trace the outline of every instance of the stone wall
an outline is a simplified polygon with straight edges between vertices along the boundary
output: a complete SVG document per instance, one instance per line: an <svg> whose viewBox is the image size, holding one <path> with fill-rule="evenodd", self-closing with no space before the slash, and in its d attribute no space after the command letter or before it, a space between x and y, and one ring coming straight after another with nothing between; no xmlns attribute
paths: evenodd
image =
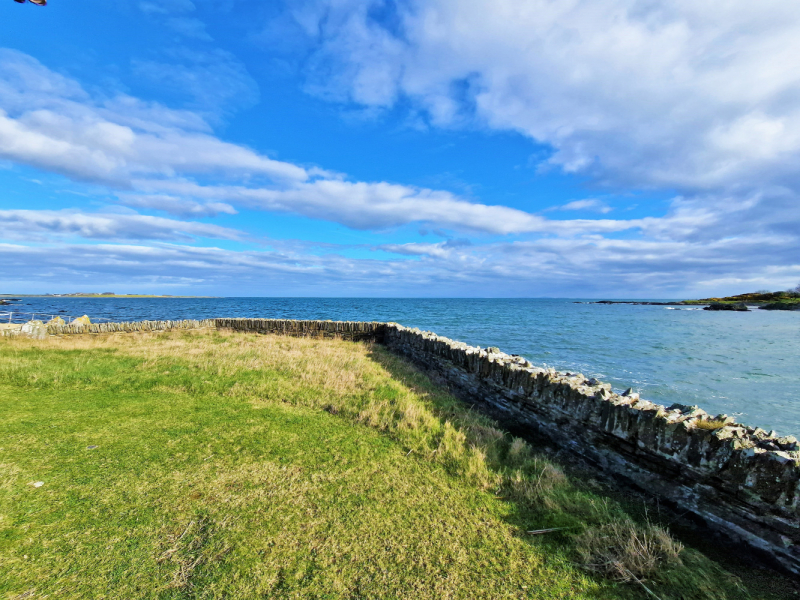
<svg viewBox="0 0 800 600"><path fill-rule="evenodd" d="M491 414L516 431L542 435L630 486L667 501L681 513L691 513L714 530L749 546L796 575L800 572L800 445L794 437L777 437L757 428L742 426L724 415L713 418L697 407L677 405L667 408L639 398L638 394L619 395L611 392L611 386L583 376L536 367L521 357L505 354L494 348L482 349L396 324L387 324L383 341L390 350L403 355L447 382L456 394Z"/></svg>
<svg viewBox="0 0 800 600"><path fill-rule="evenodd" d="M334 338L356 341L382 342L385 323L369 322L307 321L289 320L230 318L218 319L163 321L148 321L109 323L95 323L85 324L77 323L65 324L36 322L42 327L46 327L46 333L50 335L91 334L126 332L153 331L180 329L212 328L268 334L275 334L299 337ZM25 331L25 324L19 329L9 331L7 335L16 335Z"/></svg>
<svg viewBox="0 0 800 600"><path fill-rule="evenodd" d="M384 343L389 350L405 356L448 384L454 393L500 420L515 433L545 438L589 462L608 475L669 503L678 512L697 517L713 530L762 553L793 574L800 575L800 445L794 437L783 437L737 423L723 414L713 418L695 406L674 405L668 408L640 399L637 394L618 395L606 384L577 373L562 373L532 365L522 357L505 354L494 348L482 349L395 323L232 319L222 319L46 326L49 334L107 333L214 327L225 330Z"/></svg>
<svg viewBox="0 0 800 600"><path fill-rule="evenodd" d="M335 338L353 341L363 341L382 342L386 324L377 322L321 321L308 321L265 319L241 319L216 319L217 328L223 329L270 334L288 335L296 337Z"/></svg>
<svg viewBox="0 0 800 600"><path fill-rule="evenodd" d="M98 323L82 324L78 323L66 324L48 323L46 326L48 335L91 334L127 332L156 331L178 329L216 328L216 319L201 320L149 321L110 323Z"/></svg>

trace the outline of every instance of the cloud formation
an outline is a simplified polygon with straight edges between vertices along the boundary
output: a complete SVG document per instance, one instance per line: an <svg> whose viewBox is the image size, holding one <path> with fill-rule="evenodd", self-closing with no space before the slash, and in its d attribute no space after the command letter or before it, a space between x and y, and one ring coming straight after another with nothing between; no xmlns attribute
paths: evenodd
<svg viewBox="0 0 800 600"><path fill-rule="evenodd" d="M179 173L262 176L277 181L305 181L310 174L301 167L269 158L242 146L229 143L207 133L209 126L195 114L171 110L157 105L147 105L133 98L118 96L102 102L93 101L77 82L53 73L31 57L15 51L0 50L0 158L33 166L75 179L129 188L133 177L150 176L172 177Z"/></svg>
<svg viewBox="0 0 800 600"><path fill-rule="evenodd" d="M467 201L449 192L385 182L353 182L323 170L275 160L240 145L226 142L211 134L207 122L194 113L145 104L132 97L118 96L99 102L89 96L77 82L54 73L27 55L8 50L0 52L0 158L61 174L77 181L85 181L124 190L122 200L127 205L163 210L175 214L210 215L235 211L235 206L295 214L340 223L357 230L384 229L418 222L456 229L495 234L545 233L572 235L588 232L621 231L639 226L635 221L592 220L557 221L516 209ZM201 184L196 178L215 179L215 183ZM230 180L247 181L250 185L232 184Z"/></svg>
<svg viewBox="0 0 800 600"><path fill-rule="evenodd" d="M213 136L207 123L193 112L177 111L121 95L99 101L90 97L77 82L48 70L32 58L17 52L4 51L0 57L0 157L83 180L101 183L116 189L122 203L136 208L163 211L173 215L192 218L236 213L237 207L294 214L336 222L355 229L371 230L392 228L419 222L457 230L503 235L541 234L569 237L636 230L659 239L693 236L714 226L736 236L735 225L752 227L754 223L765 223L763 216L754 220L728 219L731 213L756 212L781 193L753 195L744 203L737 195L724 198L689 197L675 204L671 214L661 219L550 219L513 208L466 201L449 192L384 182L353 182L318 169L278 161ZM604 205L591 199L563 205L561 210L590 209L606 212ZM200 183L191 176L216 177L212 183ZM787 222L785 213L774 225L779 228ZM231 179L250 181L250 185L227 182ZM216 235L207 227L202 235Z"/></svg>
<svg viewBox="0 0 800 600"><path fill-rule="evenodd" d="M98 281L139 286L189 286L221 293L248 292L267 295L376 296L479 296L644 297L709 296L721 289L752 289L794 286L800 278L800 265L763 265L773 252L781 252L782 244L771 239L755 236L747 240L729 240L711 244L699 243L593 239L571 240L552 238L533 241L475 245L420 244L386 245L380 250L397 253L401 258L347 258L342 248L331 247L324 253L309 253L307 244L284 241L271 250L233 250L162 243L38 245L0 244L0 258L6 266L5 285L52 286L53 282Z"/></svg>
<svg viewBox="0 0 800 600"><path fill-rule="evenodd" d="M694 192L778 182L795 187L799 184L796 166L800 151L800 10L781 0L700 3L683 0L662 4L641 0L560 1L556 0L405 0L389 18L383 2L374 0L364 2L319 0L303 3L303 10L293 9L309 34L321 39L311 64L312 88L329 97L372 107L390 107L404 99L425 113L430 123L443 127L475 122L491 128L518 131L555 149L547 163L569 172L590 172L598 181L623 186L665 187Z"/></svg>
<svg viewBox="0 0 800 600"><path fill-rule="evenodd" d="M383 229L419 222L431 223L444 227L494 234L546 233L564 235L573 235L591 232L614 232L640 227L641 221L575 219L566 221L552 220L509 207L484 205L465 201L448 192L388 183L349 182L341 179L322 179L297 184L285 189L252 188L232 185L200 185L190 181L172 180L135 180L135 187L143 192L164 193L204 201L214 200L255 209L279 212L291 212L312 218L334 221L354 229L367 230Z"/></svg>
<svg viewBox="0 0 800 600"><path fill-rule="evenodd" d="M800 14L785 2L701 4L681 0L662 6L643 0L556 1L552 0L407 0L397 3L315 0L288 4L296 32L307 32L309 89L325 98L371 110L408 109L410 118L427 126L517 131L553 149L538 167L585 175L598 186L614 190L655 189L674 198L663 216L627 218L597 198L579 199L536 214L517 208L467 200L451 192L386 181L356 181L314 166L282 161L259 150L224 140L215 130L233 99L246 105L258 101L258 87L234 56L207 48L208 37L189 0L139 3L141 10L184 31L203 52L181 50L134 63L134 75L186 99L184 111L128 95L91 90L20 52L0 50L0 165L27 165L85 183L128 208L0 211L0 253L10 281L86 280L192 285L282 294L406 295L648 296L701 295L795 285L800 276L800 67ZM237 214L240 210L293 214L365 231L393 230L390 243L351 247L286 240L248 251L197 246L199 239L251 241L250 234L197 220ZM422 243L409 226L418 223L446 238L454 229L474 239Z"/></svg>

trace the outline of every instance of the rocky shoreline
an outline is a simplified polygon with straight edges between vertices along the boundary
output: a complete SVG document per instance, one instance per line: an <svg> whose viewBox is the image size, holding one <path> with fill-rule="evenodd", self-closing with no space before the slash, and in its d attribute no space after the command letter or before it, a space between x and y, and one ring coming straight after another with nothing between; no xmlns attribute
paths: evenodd
<svg viewBox="0 0 800 600"><path fill-rule="evenodd" d="M670 306L681 306L686 305L685 301L666 302L644 301L621 301L602 300L598 301L575 301L576 304L605 304L609 305L614 304L639 305Z"/></svg>
<svg viewBox="0 0 800 600"><path fill-rule="evenodd" d="M789 293L781 292L780 293L758 294L745 294L738 296L697 300L688 300L667 302L647 301L604 300L594 301L575 301L574 304L623 305L661 306L674 307L700 307L707 311L719 311L748 312L754 309L765 310L800 311L800 297Z"/></svg>

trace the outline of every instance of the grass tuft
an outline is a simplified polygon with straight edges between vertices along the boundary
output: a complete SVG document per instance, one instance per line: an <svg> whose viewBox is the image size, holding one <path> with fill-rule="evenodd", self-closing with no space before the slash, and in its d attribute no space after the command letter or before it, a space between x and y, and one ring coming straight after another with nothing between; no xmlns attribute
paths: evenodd
<svg viewBox="0 0 800 600"><path fill-rule="evenodd" d="M707 430L715 430L720 429L724 427L728 424L725 420L721 419L699 419L694 422L694 427L698 429Z"/></svg>
<svg viewBox="0 0 800 600"><path fill-rule="evenodd" d="M680 555L684 547L672 538L667 531L660 527L648 524L643 526L635 523L631 520L619 519L595 528L586 529L576 540L579 555L585 568L622 582L645 581L658 572L682 566Z"/></svg>

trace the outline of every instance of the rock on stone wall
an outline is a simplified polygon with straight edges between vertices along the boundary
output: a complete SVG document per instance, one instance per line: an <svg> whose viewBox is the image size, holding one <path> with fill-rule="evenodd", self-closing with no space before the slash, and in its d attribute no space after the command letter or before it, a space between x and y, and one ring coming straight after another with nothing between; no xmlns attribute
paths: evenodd
<svg viewBox="0 0 800 600"><path fill-rule="evenodd" d="M296 337L336 338L354 341L365 341L382 342L386 324L376 322L324 321L308 321L265 319L216 319L217 328L249 332L278 334Z"/></svg>
<svg viewBox="0 0 800 600"><path fill-rule="evenodd" d="M45 339L47 336L47 331L46 324L39 320L33 320L22 324L12 324L0 323L0 337L24 337L36 339Z"/></svg>
<svg viewBox="0 0 800 600"><path fill-rule="evenodd" d="M480 406L517 430L528 428L579 455L629 485L666 500L681 512L693 513L710 527L774 559L787 570L800 575L800 445L794 437L779 438L760 429L743 426L722 415L715 420L698 408L678 405L669 408L639 399L638 394L619 395L611 392L611 386L579 375L535 367L523 358L500 353L496 348L482 349L396 324L387 324L383 341L390 350L406 356L446 381L457 395Z"/></svg>
<svg viewBox="0 0 800 600"><path fill-rule="evenodd" d="M32 320L23 324L20 330L21 335L24 335L36 339L45 339L47 336L47 332L46 325L40 320Z"/></svg>

